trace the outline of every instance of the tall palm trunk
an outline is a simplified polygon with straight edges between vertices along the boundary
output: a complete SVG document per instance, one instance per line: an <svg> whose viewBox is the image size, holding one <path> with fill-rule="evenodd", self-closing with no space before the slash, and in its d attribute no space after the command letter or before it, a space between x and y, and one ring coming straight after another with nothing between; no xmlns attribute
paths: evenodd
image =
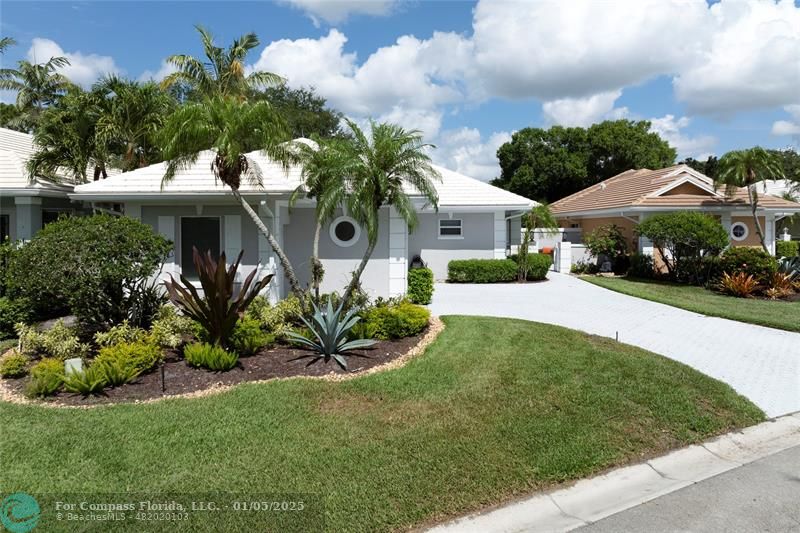
<svg viewBox="0 0 800 533"><path fill-rule="evenodd" d="M757 234L760 240L760 243L764 251L768 254L771 254L765 242L764 233L757 215L758 199L757 192L753 190L756 185L748 185L747 188L751 209L753 219Z"/></svg>
<svg viewBox="0 0 800 533"><path fill-rule="evenodd" d="M342 307L346 305L360 281L361 276L376 246L377 238L374 241L370 239L365 253L357 269L353 273L351 281L346 289L342 299Z"/></svg>
<svg viewBox="0 0 800 533"><path fill-rule="evenodd" d="M311 279L315 302L319 304L320 293L319 292L321 283L324 273L323 267L321 262L319 259L319 244L322 225L319 219L316 223L312 249L311 266Z"/></svg>
<svg viewBox="0 0 800 533"><path fill-rule="evenodd" d="M291 287L292 292L303 302L305 297L304 293L297 278L296 274L288 258L280 246L274 235L263 222L258 215L237 190L232 189L233 195L239 202L255 224L259 230L264 236L277 256Z"/></svg>

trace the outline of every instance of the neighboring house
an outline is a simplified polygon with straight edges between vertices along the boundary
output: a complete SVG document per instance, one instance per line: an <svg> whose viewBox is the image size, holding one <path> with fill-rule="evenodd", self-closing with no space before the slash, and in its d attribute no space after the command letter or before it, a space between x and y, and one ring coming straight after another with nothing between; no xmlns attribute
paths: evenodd
<svg viewBox="0 0 800 533"><path fill-rule="evenodd" d="M216 181L211 170L212 151L202 153L195 164L177 174L172 182L161 188L166 164L161 163L76 187L70 197L101 208L110 208L112 204L121 204L124 215L141 220L175 243L174 252L164 267L164 274L182 272L193 277L192 246L217 253L224 251L230 260L244 249L241 271L247 272L260 263L262 274L278 271L279 265L268 244L226 186ZM419 215L419 224L412 233L391 208L383 208L380 217L380 235L373 255L362 277L362 287L372 296L390 296L406 292L407 271L414 256L419 256L433 271L436 279L445 279L450 259L473 258L504 258L510 246L519 241L519 215L535 203L528 199L438 166L442 178L436 185L439 196L438 214L420 197L409 190ZM293 167L286 171L260 153L254 152L248 156L257 162L263 173L263 188L250 185L244 179L240 191L274 233L284 249L304 286L309 283L315 213L313 201L303 198L290 208L289 197L301 183L301 168ZM367 234L343 211L321 232L320 255L325 271L322 291L343 290L367 247ZM281 274L270 286L272 299L288 295L288 284Z"/></svg>
<svg viewBox="0 0 800 533"><path fill-rule="evenodd" d="M754 224L746 189L739 189L731 196L727 196L724 189L716 189L711 179L685 165L678 165L658 170L643 169L626 171L551 204L551 210L563 228L578 228L584 235L603 225L616 224L630 241L631 249L644 253L652 253L652 244L643 238L638 238L635 230L637 223L654 214L677 211L701 211L717 217L729 233L730 241L733 246L761 246ZM764 233L767 246L774 254L776 235L776 224L786 217L800 212L800 204L766 194L760 194L758 206L758 214Z"/></svg>
<svg viewBox="0 0 800 533"><path fill-rule="evenodd" d="M60 184L41 178L29 179L26 167L27 161L35 151L32 135L3 128L0 128L0 239L25 240L29 239L45 224L56 219L61 213L74 213L80 206L71 202L67 195L73 190L71 178L67 175L59 176L64 180Z"/></svg>

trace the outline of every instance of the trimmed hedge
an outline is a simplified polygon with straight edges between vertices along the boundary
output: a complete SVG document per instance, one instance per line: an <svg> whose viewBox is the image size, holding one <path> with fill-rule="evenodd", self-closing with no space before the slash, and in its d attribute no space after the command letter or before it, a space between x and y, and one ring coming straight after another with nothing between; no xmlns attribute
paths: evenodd
<svg viewBox="0 0 800 533"><path fill-rule="evenodd" d="M796 241L776 241L776 256L780 258L781 257L794 257L800 255L800 242Z"/></svg>
<svg viewBox="0 0 800 533"><path fill-rule="evenodd" d="M433 273L431 269L427 268L414 268L408 271L408 297L411 302L415 304L425 305L431 303L432 297L434 291L433 280Z"/></svg>
<svg viewBox="0 0 800 533"><path fill-rule="evenodd" d="M448 281L460 283L487 283L510 282L515 281L517 277L517 266L516 262L510 259L471 259L467 260L453 260L448 263Z"/></svg>
<svg viewBox="0 0 800 533"><path fill-rule="evenodd" d="M422 332L428 325L430 317L430 311L426 308L415 305L407 301L402 301L395 305L376 306L365 313L364 320L367 328L374 333L375 337L382 340L398 339L413 336Z"/></svg>

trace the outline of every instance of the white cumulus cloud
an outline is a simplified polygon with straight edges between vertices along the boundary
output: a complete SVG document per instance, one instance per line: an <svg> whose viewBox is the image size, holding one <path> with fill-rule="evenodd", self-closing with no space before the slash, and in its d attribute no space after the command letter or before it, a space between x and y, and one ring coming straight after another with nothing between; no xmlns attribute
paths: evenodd
<svg viewBox="0 0 800 533"><path fill-rule="evenodd" d="M66 76L74 83L87 87L101 77L107 74L117 74L122 71L115 63L112 57L93 54L85 54L81 52L65 52L55 41L44 38L33 38L31 46L27 53L27 60L36 63L43 63L54 57L66 57L71 64L61 68L60 72Z"/></svg>
<svg viewBox="0 0 800 533"><path fill-rule="evenodd" d="M678 151L678 159L683 159L690 157L697 159L704 159L713 154L713 150L717 143L717 139L715 137L708 135L691 136L682 131L690 125L691 120L687 117L676 118L674 115L668 114L662 117L650 119L651 125L651 131L656 132L673 147Z"/></svg>
<svg viewBox="0 0 800 533"><path fill-rule="evenodd" d="M743 2L729 0L715 4L708 9L709 19L703 31L711 37L711 44L693 59L689 57L684 68L680 69L673 83L677 98L686 102L690 112L725 116L744 110L765 108L796 103L800 89L800 10L792 0Z"/></svg>
<svg viewBox="0 0 800 533"><path fill-rule="evenodd" d="M384 16L390 14L398 2L394 0L282 0L281 3L290 5L303 11L315 24L319 27L321 20L330 24L338 24L343 22L352 15Z"/></svg>
<svg viewBox="0 0 800 533"><path fill-rule="evenodd" d="M623 118L628 115L627 107L617 108L613 106L622 93L620 89L583 98L566 98L543 102L542 109L546 120L550 123L565 126L580 126L585 127L602 120Z"/></svg>
<svg viewBox="0 0 800 533"><path fill-rule="evenodd" d="M772 134L777 136L792 135L800 135L800 104L793 105L784 106L784 110L793 118L790 120L779 120L773 123L771 131Z"/></svg>
<svg viewBox="0 0 800 533"><path fill-rule="evenodd" d="M500 169L496 154L499 147L503 144L511 140L511 133L503 131L492 133L485 141L478 129L463 127L458 129L444 130L436 141L437 148L432 155L434 161L443 166L474 178L487 181L499 176Z"/></svg>
<svg viewBox="0 0 800 533"><path fill-rule="evenodd" d="M161 64L158 70L154 71L150 70L146 70L140 75L138 79L140 82L153 81L159 82L169 75L177 71L177 68L172 64L167 62L166 60L162 60Z"/></svg>

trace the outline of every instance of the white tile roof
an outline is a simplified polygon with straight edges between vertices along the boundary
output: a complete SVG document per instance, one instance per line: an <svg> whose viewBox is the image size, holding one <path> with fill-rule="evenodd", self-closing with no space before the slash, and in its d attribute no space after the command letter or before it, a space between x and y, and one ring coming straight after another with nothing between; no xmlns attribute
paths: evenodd
<svg viewBox="0 0 800 533"><path fill-rule="evenodd" d="M26 167L27 161L36 150L32 135L0 127L0 189L28 189L58 191L72 190L70 185L56 185L49 181L38 178L32 182L28 179L28 173ZM66 181L68 176L62 176Z"/></svg>
<svg viewBox="0 0 800 533"><path fill-rule="evenodd" d="M213 151L204 151L191 167L178 172L173 180L162 188L162 181L167 163L160 163L93 182L77 186L72 198L121 199L125 197L173 197L229 194L228 188L216 180L211 169ZM440 199L440 207L502 207L510 209L522 209L532 206L533 202L520 196L441 167L436 167L443 179L435 183ZM263 189L244 180L239 191L246 195L273 193L288 193L296 189L301 182L301 168L295 165L286 170L259 152L250 152L247 157L257 162L262 172Z"/></svg>

